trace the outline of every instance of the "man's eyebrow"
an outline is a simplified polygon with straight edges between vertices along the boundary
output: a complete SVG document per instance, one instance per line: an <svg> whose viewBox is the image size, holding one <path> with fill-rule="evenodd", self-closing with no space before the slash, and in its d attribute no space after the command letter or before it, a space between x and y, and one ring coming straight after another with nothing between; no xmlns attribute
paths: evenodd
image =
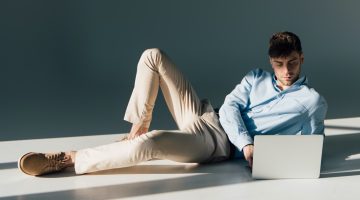
<svg viewBox="0 0 360 200"><path fill-rule="evenodd" d="M297 57L292 57L294 58L291 58L287 61L290 62L294 61L298 59ZM285 61L275 60L276 59L272 60L277 63L282 63Z"/></svg>
<svg viewBox="0 0 360 200"><path fill-rule="evenodd" d="M299 59L296 57L292 57L294 58L289 59L289 62Z"/></svg>
<svg viewBox="0 0 360 200"><path fill-rule="evenodd" d="M279 63L283 63L283 61L273 60L274 62Z"/></svg>

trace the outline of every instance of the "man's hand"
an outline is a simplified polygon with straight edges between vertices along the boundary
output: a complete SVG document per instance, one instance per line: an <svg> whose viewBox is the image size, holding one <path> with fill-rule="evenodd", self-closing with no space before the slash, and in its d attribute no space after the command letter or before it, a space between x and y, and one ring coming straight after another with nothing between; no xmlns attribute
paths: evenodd
<svg viewBox="0 0 360 200"><path fill-rule="evenodd" d="M148 128L144 127L140 124L133 124L133 125L129 134L127 137L127 139L134 139L134 138L139 136L143 134L148 132Z"/></svg>
<svg viewBox="0 0 360 200"><path fill-rule="evenodd" d="M246 160L248 161L250 167L252 168L253 160L253 146L254 145L250 144L248 146L247 144L244 148L243 146L243 151L245 159Z"/></svg>
<svg viewBox="0 0 360 200"><path fill-rule="evenodd" d="M148 132L149 129L145 127L144 127L140 124L133 124L131 130L129 134L122 138L118 140L117 141L117 142L125 140L133 139L143 134Z"/></svg>

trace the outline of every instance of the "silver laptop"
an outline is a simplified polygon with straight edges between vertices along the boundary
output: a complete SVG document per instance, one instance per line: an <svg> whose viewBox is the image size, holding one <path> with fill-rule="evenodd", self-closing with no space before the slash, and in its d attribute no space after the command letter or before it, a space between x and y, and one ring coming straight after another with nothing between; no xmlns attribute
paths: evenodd
<svg viewBox="0 0 360 200"><path fill-rule="evenodd" d="M252 177L255 179L271 179L294 178L319 178L320 174L321 160L324 135L257 135L254 139L254 147L253 160Z"/></svg>

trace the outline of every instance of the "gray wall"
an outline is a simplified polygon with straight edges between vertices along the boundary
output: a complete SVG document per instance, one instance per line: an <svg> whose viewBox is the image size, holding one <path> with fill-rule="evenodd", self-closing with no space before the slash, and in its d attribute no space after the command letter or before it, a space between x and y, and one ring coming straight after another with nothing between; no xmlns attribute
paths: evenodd
<svg viewBox="0 0 360 200"><path fill-rule="evenodd" d="M305 56L303 71L308 77L311 85L317 89L327 100L329 105L328 118L360 117L360 110L356 104L360 99L358 82L360 69L359 49L360 45L360 2L356 0L336 1L332 0L324 1L220 1L216 0L182 1L157 0L89 1L31 1L5 0L0 2L0 136L0 140L22 139L115 133L126 132L131 126L122 119L134 82L136 64L141 53L145 48L158 47L166 51L193 84L199 96L209 98L214 106L220 106L224 98L251 68L260 67L270 70L267 55L267 43L271 34L278 31L288 30L297 33L302 40ZM167 111L163 98L159 95L152 125L152 129L174 129L175 125Z"/></svg>

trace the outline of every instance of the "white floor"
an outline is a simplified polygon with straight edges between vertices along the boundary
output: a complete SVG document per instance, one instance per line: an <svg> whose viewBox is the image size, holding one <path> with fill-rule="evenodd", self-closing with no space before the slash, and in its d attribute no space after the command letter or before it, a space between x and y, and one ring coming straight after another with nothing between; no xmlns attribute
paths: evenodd
<svg viewBox="0 0 360 200"><path fill-rule="evenodd" d="M118 199L122 198L133 199L212 199L322 199L330 200L347 199L360 200L360 118L345 118L345 119L326 120L326 136L324 146L321 175L321 179L257 180L253 180L246 164L243 160L235 160L218 164L208 165L186 164L158 160L150 161L134 167L106 171L99 173L77 176L70 169L64 173L39 177L32 177L21 173L17 168L17 158L24 153L31 151L47 152L83 148L112 142L121 135L106 135L28 140L0 142L0 199Z"/></svg>

